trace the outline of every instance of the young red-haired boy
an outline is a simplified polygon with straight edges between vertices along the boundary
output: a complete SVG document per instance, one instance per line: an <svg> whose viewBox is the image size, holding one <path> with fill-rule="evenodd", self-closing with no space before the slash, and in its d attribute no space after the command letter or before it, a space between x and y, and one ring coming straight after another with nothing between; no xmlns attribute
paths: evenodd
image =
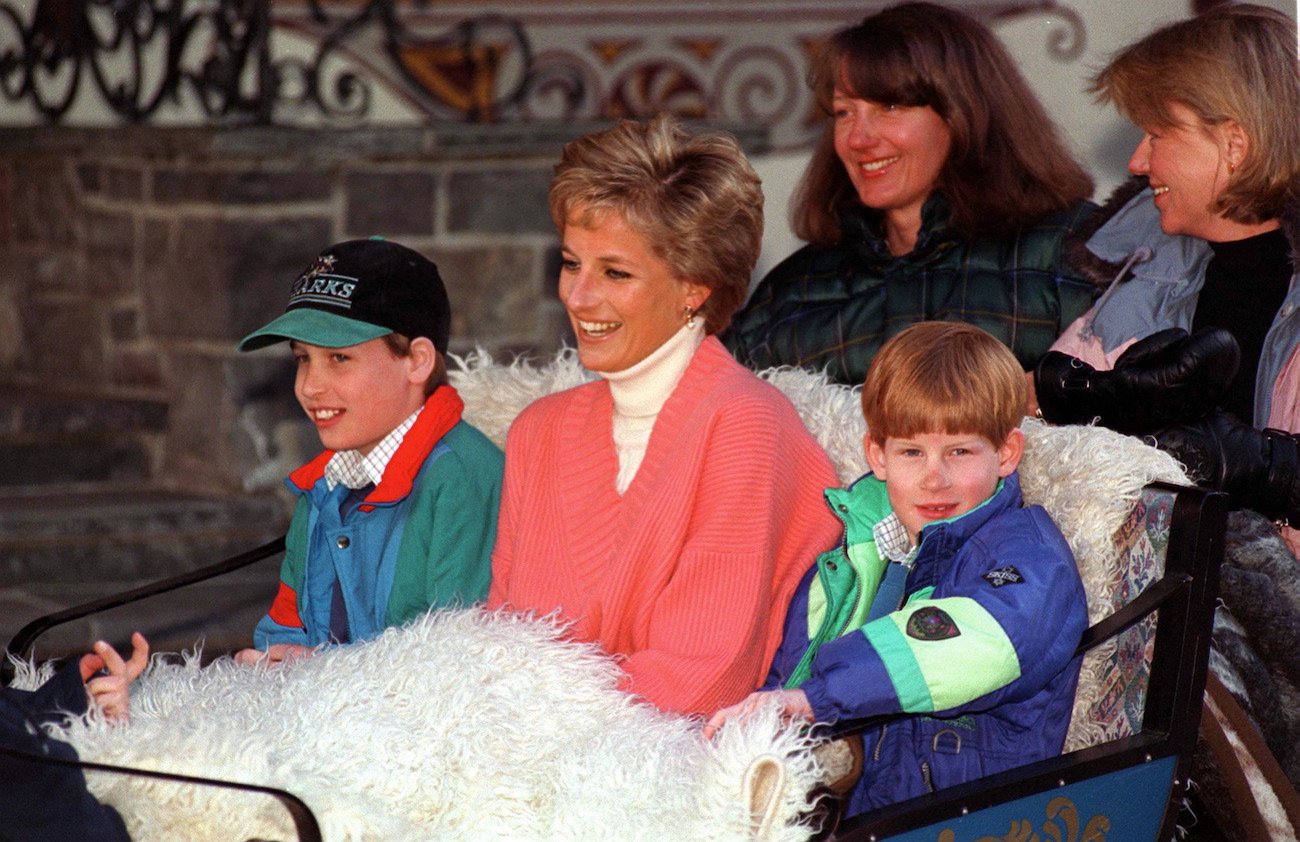
<svg viewBox="0 0 1300 842"><path fill-rule="evenodd" d="M783 638L764 689L716 715L705 727L709 736L728 719L775 700L787 715L820 722L898 714L864 735L864 771L848 797L847 816L1060 753L1070 719L1081 660L1074 653L1086 624L1085 596L1070 548L1044 509L1022 503L1016 471L1025 445L1019 425L1026 402L1026 376L1008 349L986 332L963 323L923 322L896 334L873 360L861 395L868 431L864 443L871 472L845 489L827 490L827 501L844 525L844 542L819 557L792 598Z"/></svg>

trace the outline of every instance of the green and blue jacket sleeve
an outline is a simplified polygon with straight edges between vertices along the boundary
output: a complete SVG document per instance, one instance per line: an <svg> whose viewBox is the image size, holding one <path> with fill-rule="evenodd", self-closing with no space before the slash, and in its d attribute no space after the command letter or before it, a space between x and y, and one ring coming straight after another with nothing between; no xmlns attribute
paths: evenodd
<svg viewBox="0 0 1300 842"><path fill-rule="evenodd" d="M979 711L1032 696L1069 663L1086 623L1082 590L1069 548L1044 511L1038 508L1017 508L1006 512L958 547L933 584L915 588L909 580L909 594L903 608L821 646L803 687L819 722L895 713L956 715ZM929 548L923 541L922 552L944 552L942 532Z"/></svg>

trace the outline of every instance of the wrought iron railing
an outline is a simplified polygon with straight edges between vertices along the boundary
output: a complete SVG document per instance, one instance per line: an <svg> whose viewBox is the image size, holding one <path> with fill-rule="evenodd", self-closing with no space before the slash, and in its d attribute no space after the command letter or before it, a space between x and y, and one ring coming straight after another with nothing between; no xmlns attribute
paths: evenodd
<svg viewBox="0 0 1300 842"><path fill-rule="evenodd" d="M497 15L467 19L434 37L416 36L403 27L396 0L330 5L308 0L307 14L289 22L287 37L299 36L300 50L271 53L271 0L1 0L0 5L0 93L11 102L27 102L50 123L63 120L86 85L92 87L116 116L128 122L147 122L166 106L197 107L205 117L237 123L271 124L307 111L330 120L365 120L372 105L372 83L360 70L367 52L378 49L414 92L432 92L420 109L446 118L481 122L496 119L521 97L530 80L531 48L520 23ZM513 78L503 82L501 68L508 62L514 69Z"/></svg>
<svg viewBox="0 0 1300 842"><path fill-rule="evenodd" d="M803 147L820 134L804 79L809 52L818 38L890 0L833 1L807 6L770 0L756 10L741 0L702 4L688 16L650 4L631 15L623 4L594 2L555 13L518 0L502 0L519 17L491 14L461 20L432 0L0 0L0 102L53 123L82 122L88 110L108 108L110 121L235 124L358 125L369 123L567 121L672 112L684 117L765 127L776 147ZM1085 49L1085 27L1078 12L1057 0L964 0L963 8L992 23L1037 13L1051 19L1046 53L1055 61L1074 62Z"/></svg>

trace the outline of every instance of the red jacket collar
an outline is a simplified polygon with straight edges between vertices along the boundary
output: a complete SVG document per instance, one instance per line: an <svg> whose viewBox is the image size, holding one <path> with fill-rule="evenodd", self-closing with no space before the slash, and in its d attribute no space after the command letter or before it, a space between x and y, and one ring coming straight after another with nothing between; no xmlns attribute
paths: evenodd
<svg viewBox="0 0 1300 842"><path fill-rule="evenodd" d="M454 388L445 384L440 386L430 395L414 425L407 432L385 471L381 481L367 497L365 503L391 503L402 499L409 494L420 468L433 448L452 427L461 420L464 404ZM325 468L335 451L325 450L315 458L289 475L288 481L297 490L305 492L323 477Z"/></svg>

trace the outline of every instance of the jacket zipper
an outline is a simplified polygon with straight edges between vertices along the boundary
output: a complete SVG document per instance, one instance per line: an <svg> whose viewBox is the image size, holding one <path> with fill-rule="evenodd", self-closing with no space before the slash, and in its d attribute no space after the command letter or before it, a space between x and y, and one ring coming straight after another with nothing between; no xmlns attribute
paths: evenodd
<svg viewBox="0 0 1300 842"><path fill-rule="evenodd" d="M873 762L879 762L881 758L881 754L884 740L889 724L881 725L880 735L874 748L872 754L872 758Z"/></svg>
<svg viewBox="0 0 1300 842"><path fill-rule="evenodd" d="M858 592L852 608L846 615L843 623L832 639L836 639L842 636L848 632L854 617L858 614L865 595L865 589L862 585L862 581L855 568L854 573L854 578L858 586ZM845 563L847 563L847 549L845 555Z"/></svg>
<svg viewBox="0 0 1300 842"><path fill-rule="evenodd" d="M927 792L933 793L935 790L932 780L930 764L926 761L922 761L920 765L922 776Z"/></svg>

